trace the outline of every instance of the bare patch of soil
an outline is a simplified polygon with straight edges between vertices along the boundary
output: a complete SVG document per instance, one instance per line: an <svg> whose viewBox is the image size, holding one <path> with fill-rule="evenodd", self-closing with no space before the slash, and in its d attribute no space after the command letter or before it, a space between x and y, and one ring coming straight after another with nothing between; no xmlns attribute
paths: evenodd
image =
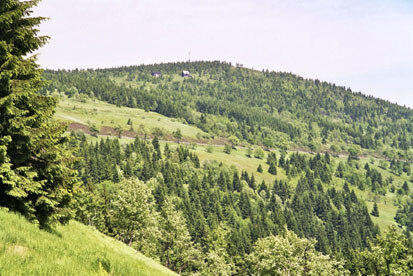
<svg viewBox="0 0 413 276"><path fill-rule="evenodd" d="M102 135L117 136L117 134L113 127L106 126L102 126L100 130L99 134Z"/></svg>
<svg viewBox="0 0 413 276"><path fill-rule="evenodd" d="M7 253L10 254L16 255L24 257L27 253L28 249L26 247L19 245L13 245L7 248Z"/></svg>
<svg viewBox="0 0 413 276"><path fill-rule="evenodd" d="M68 131L81 131L88 134L92 134L92 133L87 125L86 125L79 123L70 123L68 127Z"/></svg>
<svg viewBox="0 0 413 276"><path fill-rule="evenodd" d="M216 138L212 140L183 137L179 142L185 144L195 143L201 145L207 145L209 144L217 146L222 146L228 143L228 139L221 137ZM92 134L88 126L78 123L70 123L68 130L71 131L82 131L88 134ZM100 130L98 135L107 136L117 136L117 133L113 127L107 126L102 126ZM145 137L144 135L136 133L135 131L129 130L124 130L122 133L122 137L127 137L134 138L137 136L141 138ZM170 134L166 134L159 138L160 140L170 142L177 142L177 139ZM153 139L155 135L150 134L146 135L146 139Z"/></svg>

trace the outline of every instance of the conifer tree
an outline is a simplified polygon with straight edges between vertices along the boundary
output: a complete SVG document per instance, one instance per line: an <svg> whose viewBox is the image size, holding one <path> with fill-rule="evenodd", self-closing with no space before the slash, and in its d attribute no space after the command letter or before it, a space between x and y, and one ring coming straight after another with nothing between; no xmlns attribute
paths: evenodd
<svg viewBox="0 0 413 276"><path fill-rule="evenodd" d="M273 161L272 163L271 161L270 166L268 170L269 173L275 175L277 174L277 169Z"/></svg>
<svg viewBox="0 0 413 276"><path fill-rule="evenodd" d="M41 77L41 71L36 63L36 56L28 56L46 43L48 37L39 36L37 26L46 18L40 17L30 17L33 7L38 4L39 0L30 1L2 0L0 4L0 205L20 212L44 226L55 221L66 222L70 217L70 211L68 207L72 193L72 188L75 182L75 173L67 166L71 163L66 148L66 140L62 135L65 130L65 126L58 122L52 121L56 100L36 93L44 84Z"/></svg>
<svg viewBox="0 0 413 276"><path fill-rule="evenodd" d="M371 213L372 216L379 217L379 212L377 204L378 203L374 203L373 209Z"/></svg>
<svg viewBox="0 0 413 276"><path fill-rule="evenodd" d="M408 195L409 193L409 186L406 180L402 186L402 188L405 194Z"/></svg>

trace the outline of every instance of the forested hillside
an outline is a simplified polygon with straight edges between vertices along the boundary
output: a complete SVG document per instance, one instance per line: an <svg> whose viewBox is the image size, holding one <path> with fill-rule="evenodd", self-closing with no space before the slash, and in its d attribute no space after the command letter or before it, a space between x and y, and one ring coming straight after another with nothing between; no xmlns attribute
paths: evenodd
<svg viewBox="0 0 413 276"><path fill-rule="evenodd" d="M289 274L304 275L309 271L318 275L332 275L384 273L405 273L411 269L411 210L413 114L412 110L323 82L303 79L292 74L254 71L218 62L191 62L94 70L46 71L43 76L50 82L40 93L54 96L64 101L56 116L75 125L70 136L72 150L78 159L75 166L83 188L76 194L73 206L77 219L121 240L181 274L232 275L285 275ZM404 246L390 258L383 253L396 239ZM136 137L134 141L114 139L114 135ZM395 228L384 230L397 222L405 234ZM184 70L190 70L190 78L179 75ZM100 101L116 104L117 108L102 105ZM151 72L162 72L160 77L152 76ZM274 247L280 250L267 255ZM278 263L275 267L267 266L272 262ZM303 257L310 251L312 258ZM99 134L113 137L99 138ZM109 115L112 109L118 115ZM392 269L383 263L392 263ZM362 155L370 157L359 160ZM258 166L252 170L250 164Z"/></svg>
<svg viewBox="0 0 413 276"><path fill-rule="evenodd" d="M121 106L136 107L162 114L169 117L178 118L189 124L195 125L211 135L231 138L250 143L280 148L301 148L313 151L328 151L332 153L349 152L365 152L390 158L412 159L413 133L413 110L378 99L353 92L349 89L317 80L309 80L292 74L263 71L234 67L230 64L219 62L190 62L135 66L96 70L46 71L44 77L50 81L42 93L62 91L70 97L79 93ZM191 77L181 77L182 70L189 70ZM161 77L153 77L150 72L161 72Z"/></svg>
<svg viewBox="0 0 413 276"><path fill-rule="evenodd" d="M377 252L370 251L371 242L380 232L378 226L373 223L365 202L357 196L355 190L366 189L374 193L387 193L391 185L376 169L370 168L368 162L363 169L357 160L348 159L346 163L338 162L328 154L312 156L298 153L277 155L273 152L266 154L266 162L272 174L284 173L289 179L270 182L257 182L253 174L214 161L200 163L199 157L185 146L165 144L161 145L156 136L151 142L137 138L132 142L122 144L116 139L101 139L95 142L89 142L85 135L72 133L71 142L80 161L75 165L85 189L76 196L76 219L94 226L107 235L114 236L150 256L160 259L162 264L180 273L189 274L200 272L209 275L252 275L278 254L258 258L272 242L280 246L285 246L286 254L291 254L309 241L304 239L299 242L298 237L314 239L314 243L308 244L315 254L322 254L319 261L309 260L307 265L296 263L301 269L317 270L311 263L322 264L327 255L336 257L326 263L325 273L335 273L343 276L346 270L353 273L373 271L369 263ZM397 257L403 260L410 251L409 240L401 235L397 239L407 239L401 242L406 246ZM409 202L411 194L407 185L407 191L400 188L398 199L402 202ZM407 271L413 265L408 262L406 267L397 263L398 271ZM363 253L369 261L359 262L358 255ZM272 240L272 235L282 240ZM371 215L380 216L373 211ZM358 178L354 182L353 174ZM286 241L281 237L289 237Z"/></svg>

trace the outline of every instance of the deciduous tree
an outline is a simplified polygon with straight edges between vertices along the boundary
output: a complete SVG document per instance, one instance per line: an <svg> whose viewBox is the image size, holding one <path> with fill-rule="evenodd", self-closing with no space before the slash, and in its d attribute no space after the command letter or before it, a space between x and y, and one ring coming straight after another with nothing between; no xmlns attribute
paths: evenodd
<svg viewBox="0 0 413 276"><path fill-rule="evenodd" d="M110 217L110 227L117 237L129 245L151 256L156 256L157 250L157 241L160 235L160 231L158 227L158 215L155 211L155 205L151 190L146 184L134 178L121 181L119 189L111 202Z"/></svg>
<svg viewBox="0 0 413 276"><path fill-rule="evenodd" d="M372 246L371 250L355 251L354 258L352 265L354 265L352 273L356 275L410 275L413 268L413 251L412 246L411 235L408 239L399 229L392 225L385 233L384 235L377 238L376 245Z"/></svg>
<svg viewBox="0 0 413 276"><path fill-rule="evenodd" d="M172 133L174 138L178 139L177 140L178 145L179 144L181 139L182 139L182 133L180 129L178 129Z"/></svg>
<svg viewBox="0 0 413 276"><path fill-rule="evenodd" d="M184 216L181 211L177 211L171 199L166 199L161 212L161 223L160 223L162 231L161 246L161 260L165 266L179 273L192 272L203 269L204 265L201 256L201 252L191 239Z"/></svg>
<svg viewBox="0 0 413 276"><path fill-rule="evenodd" d="M300 238L293 232L287 230L285 236L271 236L259 239L255 244L253 252L247 257L252 267L252 274L257 275L329 275L348 275L348 272L343 268L343 264L315 250L315 240L308 240L304 238Z"/></svg>

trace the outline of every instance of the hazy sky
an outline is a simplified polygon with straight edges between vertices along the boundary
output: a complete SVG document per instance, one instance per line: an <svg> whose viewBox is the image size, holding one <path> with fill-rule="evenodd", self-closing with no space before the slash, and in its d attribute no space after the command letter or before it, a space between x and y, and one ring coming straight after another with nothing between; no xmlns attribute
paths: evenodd
<svg viewBox="0 0 413 276"><path fill-rule="evenodd" d="M39 63L46 68L96 68L187 60L189 50L192 60L219 60L243 63L246 67L293 72L307 78L316 78L349 87L354 90L413 107L413 1L406 0L261 0L73 0L43 0L36 9L37 14L51 18L40 26L42 33L51 36L49 44L40 50Z"/></svg>

